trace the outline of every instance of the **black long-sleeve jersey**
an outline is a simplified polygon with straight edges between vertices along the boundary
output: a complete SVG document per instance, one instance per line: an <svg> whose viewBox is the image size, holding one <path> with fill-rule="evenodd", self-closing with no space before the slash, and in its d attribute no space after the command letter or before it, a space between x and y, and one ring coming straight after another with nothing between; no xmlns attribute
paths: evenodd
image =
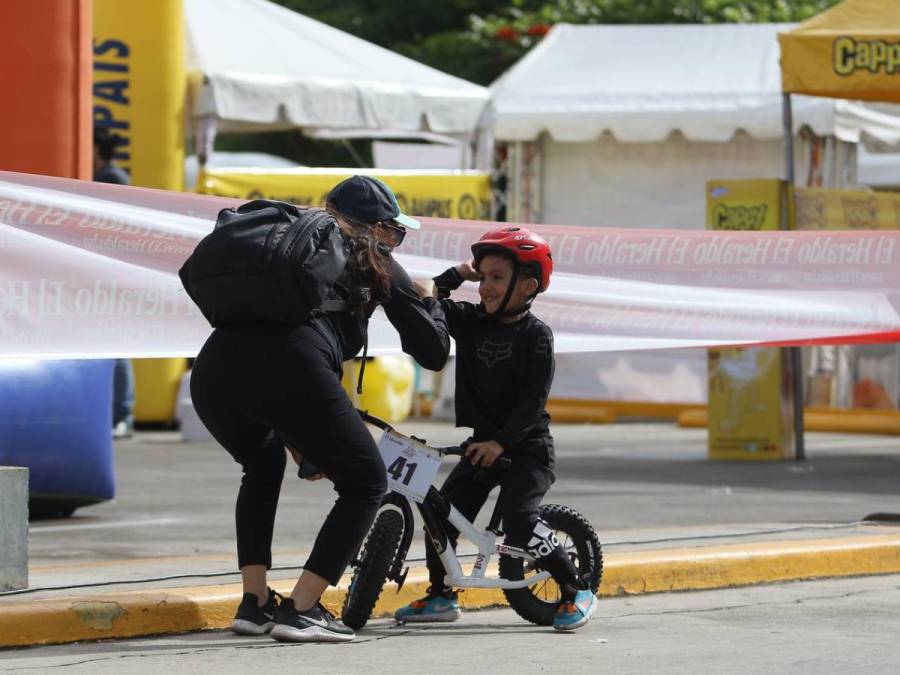
<svg viewBox="0 0 900 675"><path fill-rule="evenodd" d="M389 267L391 281L390 298L382 305L389 320L399 331L403 351L411 356L423 367L432 370L440 370L445 364L449 353L450 343L446 321L440 303L432 298L421 299L415 290L408 273L391 257ZM366 309L356 312L335 312L314 317L310 323L328 340L340 361L346 361L359 353L365 343L367 323L376 306L371 303ZM352 291L349 280L345 276L336 283L333 292L342 297L348 297Z"/></svg>
<svg viewBox="0 0 900 675"><path fill-rule="evenodd" d="M457 426L473 427L475 441L496 440L507 452L528 454L553 467L554 463L553 439L549 431L549 417L546 407L555 367L552 330L529 312L513 323L501 323L485 316L478 305L450 300L448 295L462 284L463 279L453 267L434 279L450 333L456 343L456 383L455 406Z"/></svg>

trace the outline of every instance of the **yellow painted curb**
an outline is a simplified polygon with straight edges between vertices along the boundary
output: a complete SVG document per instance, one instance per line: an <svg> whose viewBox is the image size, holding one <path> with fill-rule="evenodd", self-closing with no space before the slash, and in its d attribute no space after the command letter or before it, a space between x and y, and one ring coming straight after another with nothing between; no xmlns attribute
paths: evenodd
<svg viewBox="0 0 900 675"><path fill-rule="evenodd" d="M818 408L806 408L804 414L804 428L810 431L852 433L900 435L900 411L881 411L864 409L834 410ZM682 427L695 428L703 428L708 426L708 416L706 408L683 411L678 417L678 425Z"/></svg>
<svg viewBox="0 0 900 675"><path fill-rule="evenodd" d="M639 417L676 420L685 411L703 408L701 405L684 403L664 403L582 399L552 398L548 400L547 409L554 422L571 423L614 423L621 417Z"/></svg>
<svg viewBox="0 0 900 675"><path fill-rule="evenodd" d="M737 544L706 547L607 553L600 596L613 596L654 592L698 590L804 579L900 573L900 535L892 534L829 539ZM242 592L239 584L111 593L74 598L24 601L0 601L0 647L20 646L193 631L229 627ZM425 593L428 583L425 569L414 570L399 594L394 583L385 587L373 616L389 616L398 608ZM506 604L501 590L492 589L469 589L459 595L462 607L481 608ZM327 591L322 601L333 609L341 608L347 583L346 577L338 588ZM293 581L273 582L274 589L289 594Z"/></svg>
<svg viewBox="0 0 900 675"><path fill-rule="evenodd" d="M900 536L891 534L830 539L735 544L709 547L643 551L609 555L599 595L607 596L672 591L698 590L806 579L900 573Z"/></svg>

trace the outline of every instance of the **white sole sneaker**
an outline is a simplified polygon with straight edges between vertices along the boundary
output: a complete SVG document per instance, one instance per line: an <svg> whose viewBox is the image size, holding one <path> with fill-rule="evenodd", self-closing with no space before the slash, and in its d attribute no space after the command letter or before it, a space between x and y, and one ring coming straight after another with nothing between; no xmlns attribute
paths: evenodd
<svg viewBox="0 0 900 675"><path fill-rule="evenodd" d="M239 635L252 636L263 635L271 631L274 626L274 621L270 621L263 624L257 624L251 621L240 619L235 619L231 626L231 631Z"/></svg>
<svg viewBox="0 0 900 675"><path fill-rule="evenodd" d="M589 622L597 607L598 603L596 595L593 595L591 604L586 614L578 622L563 626L553 626L554 629L560 631L570 631L579 629Z"/></svg>
<svg viewBox="0 0 900 675"><path fill-rule="evenodd" d="M337 633L321 627L316 626L312 626L302 629L284 624L275 624L270 633L271 637L276 640L282 642L345 642L353 640L354 634L347 634Z"/></svg>

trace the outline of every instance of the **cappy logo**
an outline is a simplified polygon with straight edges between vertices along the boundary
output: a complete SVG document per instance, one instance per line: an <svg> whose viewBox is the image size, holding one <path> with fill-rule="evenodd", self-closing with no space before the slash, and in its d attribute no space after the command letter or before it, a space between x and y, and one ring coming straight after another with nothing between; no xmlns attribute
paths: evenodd
<svg viewBox="0 0 900 675"><path fill-rule="evenodd" d="M834 40L833 45L833 70L839 76L846 77L861 71L874 75L881 73L889 75L894 75L900 73L900 42L889 42L882 39L864 40L856 40L848 35Z"/></svg>
<svg viewBox="0 0 900 675"><path fill-rule="evenodd" d="M717 204L713 212L715 229L730 230L761 230L764 223L767 210L766 204L728 206L723 204Z"/></svg>

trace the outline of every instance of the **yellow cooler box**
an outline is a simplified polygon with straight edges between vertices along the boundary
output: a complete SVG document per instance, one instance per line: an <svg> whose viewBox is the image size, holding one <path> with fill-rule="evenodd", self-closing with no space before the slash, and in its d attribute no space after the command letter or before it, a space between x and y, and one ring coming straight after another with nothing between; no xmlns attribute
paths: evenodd
<svg viewBox="0 0 900 675"><path fill-rule="evenodd" d="M159 358L157 359L133 359L135 382L135 398L134 415L136 423L170 423L174 421L177 395L181 379L187 369L187 358Z"/></svg>
<svg viewBox="0 0 900 675"><path fill-rule="evenodd" d="M342 384L356 407L392 423L403 422L409 415L412 405L415 370L411 358L405 355L375 357L367 361L365 369L362 396L356 393L357 382L361 360L357 359L345 363Z"/></svg>

